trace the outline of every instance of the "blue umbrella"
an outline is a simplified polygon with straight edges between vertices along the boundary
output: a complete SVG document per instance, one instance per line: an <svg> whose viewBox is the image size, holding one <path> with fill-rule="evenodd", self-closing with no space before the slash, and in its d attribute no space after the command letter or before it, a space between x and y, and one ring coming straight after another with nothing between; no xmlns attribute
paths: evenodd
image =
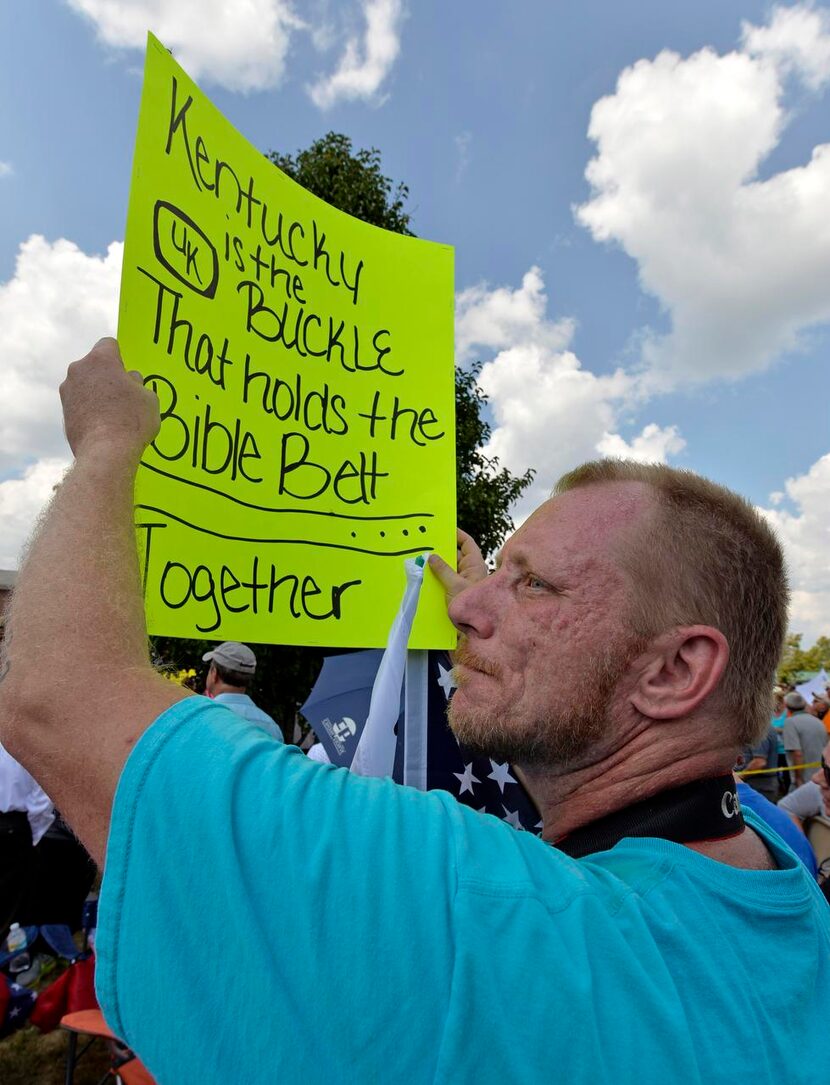
<svg viewBox="0 0 830 1085"><path fill-rule="evenodd" d="M382 649L371 649L324 657L322 669L310 694L300 710L312 727L333 764L349 767L368 716L373 686L383 653Z"/></svg>

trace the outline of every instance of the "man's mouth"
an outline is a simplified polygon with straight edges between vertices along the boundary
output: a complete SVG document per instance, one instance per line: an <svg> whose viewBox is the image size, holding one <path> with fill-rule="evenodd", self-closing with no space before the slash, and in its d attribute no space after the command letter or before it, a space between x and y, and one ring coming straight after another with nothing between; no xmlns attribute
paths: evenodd
<svg viewBox="0 0 830 1085"><path fill-rule="evenodd" d="M461 667L467 670L483 674L492 677L498 677L498 669L488 661L475 654L466 642L462 640L454 654L454 664L456 668ZM456 679L463 678L456 670Z"/></svg>

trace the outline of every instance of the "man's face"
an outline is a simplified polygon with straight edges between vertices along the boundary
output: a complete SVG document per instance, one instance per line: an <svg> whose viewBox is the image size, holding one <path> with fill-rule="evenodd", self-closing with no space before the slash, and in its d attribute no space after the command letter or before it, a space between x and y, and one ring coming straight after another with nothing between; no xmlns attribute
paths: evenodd
<svg viewBox="0 0 830 1085"><path fill-rule="evenodd" d="M504 546L496 573L454 598L449 614L463 636L457 656L456 677L459 686L450 705L450 721L457 736L465 744L499 758L529 765L572 765L603 737L613 743L609 729L624 676L643 647L626 623L632 589L614 551L653 508L653 499L642 483L606 483L570 491L543 504Z"/></svg>
<svg viewBox="0 0 830 1085"><path fill-rule="evenodd" d="M212 695L216 687L217 681L217 675L213 663L211 663L208 670L205 683L205 691L208 696Z"/></svg>

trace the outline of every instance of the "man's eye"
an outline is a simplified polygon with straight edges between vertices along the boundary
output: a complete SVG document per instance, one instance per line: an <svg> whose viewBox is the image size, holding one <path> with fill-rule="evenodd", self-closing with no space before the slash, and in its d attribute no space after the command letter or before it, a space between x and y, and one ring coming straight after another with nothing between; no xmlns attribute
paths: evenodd
<svg viewBox="0 0 830 1085"><path fill-rule="evenodd" d="M528 588L533 591L543 591L548 589L549 585L542 579L532 574L527 574L525 578L525 583Z"/></svg>

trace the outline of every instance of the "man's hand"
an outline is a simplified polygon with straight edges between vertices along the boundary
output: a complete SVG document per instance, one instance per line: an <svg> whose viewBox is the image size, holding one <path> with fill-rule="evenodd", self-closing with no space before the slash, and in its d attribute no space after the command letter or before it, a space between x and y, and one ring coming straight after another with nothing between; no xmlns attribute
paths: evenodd
<svg viewBox="0 0 830 1085"><path fill-rule="evenodd" d="M464 531L457 529L457 571L437 554L430 554L428 563L433 573L441 583L445 590L448 603L463 590L487 577L489 573L486 563L476 542Z"/></svg>
<svg viewBox="0 0 830 1085"><path fill-rule="evenodd" d="M125 371L116 339L102 338L84 358L71 364L60 390L67 439L76 459L93 449L105 447L109 452L121 452L137 462L159 430L160 422L158 399L152 391L144 387L141 374Z"/></svg>

